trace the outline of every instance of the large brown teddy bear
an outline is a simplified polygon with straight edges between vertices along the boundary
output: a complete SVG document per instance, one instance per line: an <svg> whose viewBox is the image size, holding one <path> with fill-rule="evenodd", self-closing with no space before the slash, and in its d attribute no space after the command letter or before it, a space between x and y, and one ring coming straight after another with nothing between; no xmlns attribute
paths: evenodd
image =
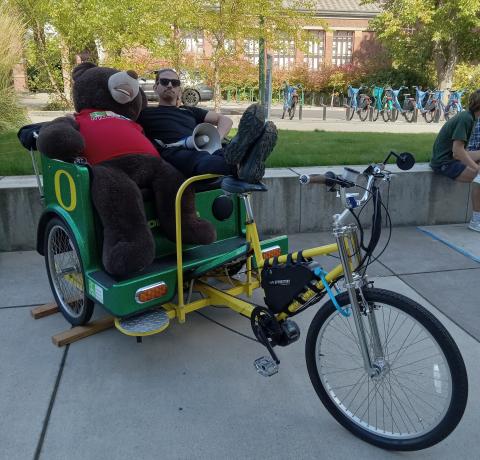
<svg viewBox="0 0 480 460"><path fill-rule="evenodd" d="M37 142L39 150L47 156L65 161L72 161L77 157L85 157L92 168L91 196L104 228L103 254L102 259L105 270L113 275L123 276L136 273L153 262L155 250L154 238L147 224L140 188L151 188L153 192L159 221L163 231L170 240L175 241L175 213L174 202L177 190L185 178L172 166L161 158L153 145L144 135L141 127L135 121L147 100L139 87L135 71L122 72L112 68L99 67L91 63L82 63L73 70L73 101L76 112L74 116L58 118L42 127ZM215 229L212 224L197 217L193 190L187 189L182 200L182 241L189 244L209 244L216 239Z"/></svg>

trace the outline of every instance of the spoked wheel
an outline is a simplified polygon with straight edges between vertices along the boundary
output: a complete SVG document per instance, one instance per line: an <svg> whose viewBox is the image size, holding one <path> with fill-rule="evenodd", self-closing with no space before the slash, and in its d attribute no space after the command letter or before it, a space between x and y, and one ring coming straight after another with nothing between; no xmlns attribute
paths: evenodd
<svg viewBox="0 0 480 460"><path fill-rule="evenodd" d="M445 111L445 115L444 116L446 121L458 114L458 109L456 105L452 105Z"/></svg>
<svg viewBox="0 0 480 460"><path fill-rule="evenodd" d="M388 122L391 118L392 114L392 110L387 106L384 106L384 108L382 111L382 117L385 122Z"/></svg>
<svg viewBox="0 0 480 460"><path fill-rule="evenodd" d="M368 117L369 109L370 108L369 104L365 104L359 109L358 114L359 117L361 121L366 121Z"/></svg>
<svg viewBox="0 0 480 460"><path fill-rule="evenodd" d="M467 376L463 359L452 337L434 316L414 301L396 293L380 289L370 288L364 290L365 299L370 307L374 309L376 323L384 353L384 360L378 359L373 363L376 371L374 376L370 376L365 369L353 314L347 317L339 314L330 300L316 314L310 326L306 341L306 358L309 375L315 389L322 402L339 423L361 439L385 449L394 450L418 450L434 445L449 435L458 424L465 410L468 392ZM372 320L362 313L361 318L372 357ZM349 298L346 292L337 297L339 305L344 307L349 305Z"/></svg>
<svg viewBox="0 0 480 460"><path fill-rule="evenodd" d="M356 108L352 106L351 106L347 109L346 118L348 121L352 120L356 110Z"/></svg>
<svg viewBox="0 0 480 460"><path fill-rule="evenodd" d="M296 110L296 106L297 104L296 100L293 100L291 108L288 111L290 120L292 120L294 118Z"/></svg>
<svg viewBox="0 0 480 460"><path fill-rule="evenodd" d="M373 111L373 115L372 119L373 121L377 121L378 117L379 117L380 111L378 108L374 108Z"/></svg>
<svg viewBox="0 0 480 460"><path fill-rule="evenodd" d="M414 116L414 108L407 108L403 113L405 117L406 121L410 123L413 122Z"/></svg>
<svg viewBox="0 0 480 460"><path fill-rule="evenodd" d="M74 326L83 325L89 321L92 315L94 307L94 302L86 297L86 293L83 270L77 245L68 226L59 219L53 218L47 225L44 242L44 252L47 272L51 288L58 306L67 321Z"/></svg>
<svg viewBox="0 0 480 460"><path fill-rule="evenodd" d="M391 113L391 121L395 122L396 121L397 121L399 113L398 109L393 109Z"/></svg>
<svg viewBox="0 0 480 460"><path fill-rule="evenodd" d="M427 123L431 123L434 119L435 118L435 114L436 110L434 108L425 112L424 115L425 120Z"/></svg>
<svg viewBox="0 0 480 460"><path fill-rule="evenodd" d="M185 105L190 106L195 106L199 103L200 99L200 95L199 94L196 90L192 89L187 89L183 92L182 97L182 101Z"/></svg>

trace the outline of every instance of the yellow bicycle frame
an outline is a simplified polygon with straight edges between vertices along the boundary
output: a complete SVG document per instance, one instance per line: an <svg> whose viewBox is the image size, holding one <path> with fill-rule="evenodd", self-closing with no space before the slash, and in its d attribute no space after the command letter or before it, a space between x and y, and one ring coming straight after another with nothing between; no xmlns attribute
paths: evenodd
<svg viewBox="0 0 480 460"><path fill-rule="evenodd" d="M185 181L177 192L175 205L176 219L176 248L177 270L177 303L170 302L163 305L170 319L177 318L180 323L185 322L186 314L209 305L221 305L226 306L246 317L250 317L255 306L236 297L243 294L251 297L255 289L260 287L260 272L265 262L262 252L256 224L253 219L246 223L246 240L253 252L247 257L246 266L246 282L235 279L228 280L233 284L232 288L221 290L207 284L206 279L201 278L195 281L195 290L201 293L204 298L185 304L184 296L183 263L181 220L181 199L186 188L196 181L212 179L220 176L213 174L206 174L192 177ZM334 243L301 251L304 257L324 256L338 252L338 244ZM343 273L343 266L339 264L324 276L328 283L334 283ZM304 304L294 300L287 309L291 313L295 312ZM303 302L308 300L316 294L313 290L309 289L300 296ZM277 314L277 319L284 320L290 315L286 313ZM287 255L282 255L278 257L279 264L287 261ZM347 250L351 264L353 264L351 255L352 251L351 243ZM316 284L317 289L324 290L323 284L320 279ZM294 262L298 257L298 251L291 255Z"/></svg>

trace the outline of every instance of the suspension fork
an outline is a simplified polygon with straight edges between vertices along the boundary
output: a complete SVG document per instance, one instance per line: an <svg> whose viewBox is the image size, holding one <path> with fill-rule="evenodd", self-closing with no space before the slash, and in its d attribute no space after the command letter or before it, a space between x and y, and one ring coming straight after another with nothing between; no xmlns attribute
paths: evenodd
<svg viewBox="0 0 480 460"><path fill-rule="evenodd" d="M348 225L350 226L334 227L334 235L337 242L340 257L344 272L345 280L345 286L348 294L359 339L360 348L364 363L364 367L370 376L376 376L379 372L379 367L383 367L380 363L384 363L384 356L375 315L374 308L369 305L364 297L362 289L366 283L366 279L353 270L352 264L355 260L357 268L361 260L361 251L358 239L355 225ZM359 297L369 322L371 334L373 356L370 354L366 331L363 323L361 306L358 297Z"/></svg>

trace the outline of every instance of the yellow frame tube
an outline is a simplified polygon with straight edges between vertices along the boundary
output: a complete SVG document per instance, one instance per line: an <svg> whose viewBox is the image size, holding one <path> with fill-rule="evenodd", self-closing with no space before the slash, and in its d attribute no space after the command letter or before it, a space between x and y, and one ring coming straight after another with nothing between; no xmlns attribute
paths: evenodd
<svg viewBox="0 0 480 460"><path fill-rule="evenodd" d="M183 265L182 242L181 219L181 201L183 194L187 187L193 183L201 180L212 179L221 176L217 174L205 174L203 175L194 176L188 179L182 184L177 192L175 202L176 241L177 276L177 290L178 304L176 308L178 318L181 323L185 322L184 300L183 279Z"/></svg>

